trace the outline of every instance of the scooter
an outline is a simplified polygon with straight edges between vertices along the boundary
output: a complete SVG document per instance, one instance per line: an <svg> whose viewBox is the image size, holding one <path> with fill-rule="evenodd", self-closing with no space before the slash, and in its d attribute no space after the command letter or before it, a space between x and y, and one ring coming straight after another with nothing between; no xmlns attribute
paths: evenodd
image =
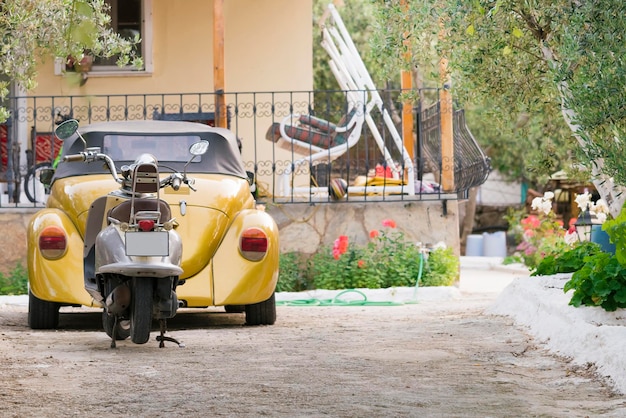
<svg viewBox="0 0 626 418"><path fill-rule="evenodd" d="M176 225L168 203L160 199L160 189L168 187L178 190L183 182L193 191L193 180L187 177L186 168L195 158L207 152L209 143L204 140L192 144L189 149L191 155L182 174L175 171L161 181L159 173L159 165L155 157L149 154L140 154L132 164L120 167L120 176L112 158L97 147L88 148L85 140L79 133L77 120L68 120L59 125L55 131L57 137L63 141L76 134L84 145L84 151L64 156L63 162L104 162L120 188L95 200L92 204L88 213L84 243L84 276L85 288L93 298L103 306L103 328L111 340L111 348L116 348L116 341L130 337L133 343L144 344L149 340L153 318L160 322L159 346L163 347L166 340L184 347L179 341L166 335L168 319L176 315L178 304L176 289L181 274L182 240L174 229Z"/></svg>

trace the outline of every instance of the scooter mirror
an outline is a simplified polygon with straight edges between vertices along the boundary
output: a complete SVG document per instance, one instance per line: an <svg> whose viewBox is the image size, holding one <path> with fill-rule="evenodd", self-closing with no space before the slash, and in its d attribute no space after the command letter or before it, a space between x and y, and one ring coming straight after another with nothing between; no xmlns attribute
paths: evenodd
<svg viewBox="0 0 626 418"><path fill-rule="evenodd" d="M209 142L205 140L201 140L201 141L195 143L190 146L189 151L192 155L197 156L205 154L207 151L209 146Z"/></svg>
<svg viewBox="0 0 626 418"><path fill-rule="evenodd" d="M61 123L55 130L55 134L60 140L65 140L72 136L77 131L79 124L77 120L73 119L69 119Z"/></svg>

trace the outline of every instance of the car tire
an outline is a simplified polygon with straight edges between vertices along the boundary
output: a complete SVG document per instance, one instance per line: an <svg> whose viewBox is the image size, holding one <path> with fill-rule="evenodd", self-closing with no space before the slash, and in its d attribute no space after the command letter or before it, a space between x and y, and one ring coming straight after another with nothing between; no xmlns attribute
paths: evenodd
<svg viewBox="0 0 626 418"><path fill-rule="evenodd" d="M116 340L123 340L127 339L130 335L130 330L129 321L125 320L118 319L116 331ZM102 321L104 330L106 334L111 338L113 334L113 330L115 323L115 317L109 314L105 311L103 311L102 316Z"/></svg>
<svg viewBox="0 0 626 418"><path fill-rule="evenodd" d="M29 290L28 324L31 329L53 329L58 327L59 319L59 312L60 304L52 302L45 301L38 298Z"/></svg>
<svg viewBox="0 0 626 418"><path fill-rule="evenodd" d="M225 312L228 313L241 313L245 312L245 305L225 305L224 308Z"/></svg>
<svg viewBox="0 0 626 418"><path fill-rule="evenodd" d="M130 336L133 343L140 344L144 344L149 340L152 322L153 288L153 279L144 277L134 277L131 284L132 294L130 320Z"/></svg>
<svg viewBox="0 0 626 418"><path fill-rule="evenodd" d="M245 306L246 325L273 325L276 320L276 310L275 293L273 293L271 297L265 301L258 303Z"/></svg>

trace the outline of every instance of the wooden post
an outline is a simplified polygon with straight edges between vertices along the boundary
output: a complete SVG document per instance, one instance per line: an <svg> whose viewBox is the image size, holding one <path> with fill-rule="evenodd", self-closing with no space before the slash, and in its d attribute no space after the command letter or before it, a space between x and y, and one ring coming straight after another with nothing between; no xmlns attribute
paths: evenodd
<svg viewBox="0 0 626 418"><path fill-rule="evenodd" d="M449 192L453 191L455 186L454 171L454 148L453 125L453 106L451 94L451 79L448 70L448 61L444 51L439 63L439 69L440 79L442 87L439 94L441 123L441 151L442 161L441 184L444 191ZM439 37L441 41L445 38L445 30L443 20L440 19L440 32Z"/></svg>
<svg viewBox="0 0 626 418"><path fill-rule="evenodd" d="M225 30L223 8L223 0L213 0L213 58L214 72L213 76L214 80L215 102L215 126L220 127L227 128L227 111L224 94L225 88L225 62L224 46Z"/></svg>
<svg viewBox="0 0 626 418"><path fill-rule="evenodd" d="M414 160L414 147L415 149L413 131L414 122L413 111L413 101L408 99L403 101L402 114L402 132L403 142L411 160ZM402 70L401 75L401 88L403 93L408 93L413 89L412 74L410 70ZM410 33L408 32L404 32L403 37L403 44L405 48L404 57L405 63L411 65L411 52L409 39ZM405 11L408 8L407 0L402 0L401 4L405 7ZM415 173L409 173L409 175L415 176ZM407 12L407 18L409 17Z"/></svg>

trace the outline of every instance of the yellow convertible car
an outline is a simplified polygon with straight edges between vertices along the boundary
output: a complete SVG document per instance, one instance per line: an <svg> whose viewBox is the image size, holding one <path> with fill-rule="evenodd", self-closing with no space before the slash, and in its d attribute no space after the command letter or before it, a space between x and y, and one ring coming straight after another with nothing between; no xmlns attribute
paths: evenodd
<svg viewBox="0 0 626 418"><path fill-rule="evenodd" d="M60 162L50 179L50 191L45 208L35 214L28 229L29 326L34 329L57 328L59 321L59 308L63 306L103 307L103 329L115 340L133 337L133 342L144 343L145 335L132 336L128 329L135 313L136 329L144 328L154 318L171 318L178 308L203 308L211 306L224 306L227 312L245 312L246 323L250 325L272 325L276 320L275 289L278 276L279 254L277 225L269 214L257 208L248 173L244 169L236 137L231 131L190 122L154 121L129 121L97 123L78 128L78 123L72 120L72 130L57 135L64 140ZM146 309L154 314L140 320L142 302L130 295L138 289L148 292L154 299ZM150 277L161 284L142 287L139 277ZM161 202L153 209L148 204L157 201Z"/></svg>

